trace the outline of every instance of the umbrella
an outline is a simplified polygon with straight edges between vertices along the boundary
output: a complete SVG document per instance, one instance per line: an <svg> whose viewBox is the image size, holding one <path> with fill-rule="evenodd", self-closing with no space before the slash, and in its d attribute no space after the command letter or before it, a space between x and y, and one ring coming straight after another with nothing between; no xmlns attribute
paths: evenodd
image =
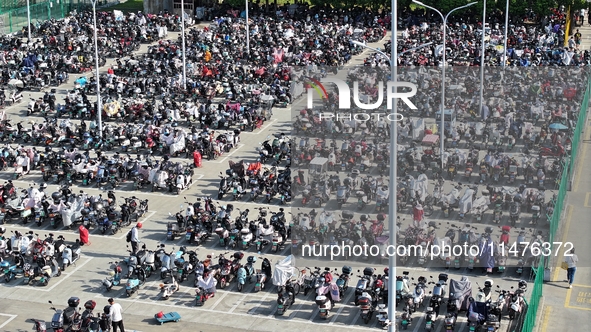
<svg viewBox="0 0 591 332"><path fill-rule="evenodd" d="M554 123L548 126L550 127L548 128L558 130L563 130L568 129L568 127L560 123Z"/></svg>

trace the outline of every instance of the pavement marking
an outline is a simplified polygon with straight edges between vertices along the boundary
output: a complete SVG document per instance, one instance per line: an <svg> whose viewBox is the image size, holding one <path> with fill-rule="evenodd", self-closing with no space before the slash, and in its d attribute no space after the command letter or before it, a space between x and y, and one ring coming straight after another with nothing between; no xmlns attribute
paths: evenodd
<svg viewBox="0 0 591 332"><path fill-rule="evenodd" d="M330 322L329 321L328 325L333 325L336 321L336 320L346 306L344 305L349 303L355 292L354 291L350 291L348 295L341 301L340 306L340 307L334 315Z"/></svg>
<svg viewBox="0 0 591 332"><path fill-rule="evenodd" d="M567 206L567 211L566 218L564 223L564 227L562 237L561 239L562 243L566 243L568 235L572 217L572 214L574 209L573 205L568 204L570 205ZM558 280L560 271L562 271L562 269L558 264L562 264L562 259L557 259L553 277L552 280L555 282L559 281ZM557 252L557 257L562 257L562 252L564 251L564 247L561 247L560 253L561 255L559 256Z"/></svg>
<svg viewBox="0 0 591 332"><path fill-rule="evenodd" d="M239 305L240 304L244 301L249 294L247 293L243 295L242 298L240 298L237 302L229 311L229 313L232 313Z"/></svg>
<svg viewBox="0 0 591 332"><path fill-rule="evenodd" d="M463 332L468 325L466 322L466 324L462 324L465 322L460 322L460 326L461 326L458 332Z"/></svg>
<svg viewBox="0 0 591 332"><path fill-rule="evenodd" d="M418 320L415 325L415 329L414 327L413 332L419 332L420 330L424 330L421 328L425 325L423 325L423 321L425 320L425 315L421 315L418 319Z"/></svg>
<svg viewBox="0 0 591 332"><path fill-rule="evenodd" d="M551 308L551 306L545 306L543 313L543 319L541 324L540 329L541 332L545 332L547 329L547 325L549 320Z"/></svg>
<svg viewBox="0 0 591 332"><path fill-rule="evenodd" d="M277 121L277 119L273 119L270 121L268 121L269 123L263 126L257 131L247 132L243 131L239 134L243 135L241 134L255 135L259 135L264 131L272 124Z"/></svg>
<svg viewBox="0 0 591 332"><path fill-rule="evenodd" d="M12 287L16 288L20 288L25 289L45 292L49 292L69 277L73 275L74 273L85 265L93 259L89 257L86 261L81 264L76 264L74 269L68 272L62 272L62 275L66 275L63 277L55 277L51 279L58 278L59 278L59 280L55 282L52 286L48 288L44 288L27 286L22 286L16 285Z"/></svg>
<svg viewBox="0 0 591 332"><path fill-rule="evenodd" d="M249 315L253 316L255 315L257 310L267 298L270 294L271 296L271 292L267 292L261 299L259 304L248 313ZM258 316L261 317L263 316Z"/></svg>
<svg viewBox="0 0 591 332"><path fill-rule="evenodd" d="M355 316L351 323L349 324L348 328L352 326L357 325L357 321L358 321L361 315L360 312L359 314L355 314ZM367 329L366 327L365 329Z"/></svg>
<svg viewBox="0 0 591 332"><path fill-rule="evenodd" d="M0 316L5 316L9 317L8 320L1 324L0 323L0 328L2 328L8 324L18 316L19 315L16 315L0 313Z"/></svg>
<svg viewBox="0 0 591 332"><path fill-rule="evenodd" d="M581 291L578 292L576 298L576 305L571 305L570 302L572 294L573 289L568 289L567 294L565 300L564 308L576 309L580 310L591 311L591 292L587 292ZM591 288L591 285L585 285L573 284L572 286L576 288ZM583 307L586 305L587 307Z"/></svg>
<svg viewBox="0 0 591 332"><path fill-rule="evenodd" d="M224 292L217 300L211 308L211 310L214 310L216 306L220 304L223 299L230 293L228 292Z"/></svg>
<svg viewBox="0 0 591 332"><path fill-rule="evenodd" d="M223 154L224 157L220 159L213 161L208 161L208 163L217 163L219 164L224 163L227 158L231 156L245 145L246 144L240 143L231 151Z"/></svg>
<svg viewBox="0 0 591 332"><path fill-rule="evenodd" d="M584 207L591 207L591 205L589 205L589 199L591 195L591 192L587 192L586 195L584 205Z"/></svg>
<svg viewBox="0 0 591 332"><path fill-rule="evenodd" d="M582 169L587 152L588 146L588 144L583 144L585 143L585 139L583 137L582 141L583 145L582 149L582 153L579 159L574 178L574 181L573 192L578 192L579 185L581 181L579 181L582 173ZM586 136L586 133L583 135Z"/></svg>
<svg viewBox="0 0 591 332"><path fill-rule="evenodd" d="M190 307L186 306L181 309L194 311L199 312L209 312L227 315L230 315L251 318L249 319L257 318L269 320L277 320L274 318L247 313L240 313L217 310L201 307ZM121 298L117 300L123 302L139 303L153 305L157 305L161 307L166 307L179 309L177 305L161 303L156 304L150 301L136 299L134 300ZM326 325L323 323L311 322L307 321L297 320L290 320L290 322L302 324L307 325ZM347 329L365 330L369 329L366 327L348 326ZM99 293L95 298L102 298L106 300L110 297L105 296Z"/></svg>

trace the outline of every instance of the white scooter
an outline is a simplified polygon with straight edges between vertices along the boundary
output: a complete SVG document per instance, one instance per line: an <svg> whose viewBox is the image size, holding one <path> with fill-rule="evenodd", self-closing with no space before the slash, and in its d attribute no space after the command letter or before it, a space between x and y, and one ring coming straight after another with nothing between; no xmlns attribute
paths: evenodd
<svg viewBox="0 0 591 332"><path fill-rule="evenodd" d="M171 277L171 282L169 283L159 284L161 292L160 294L161 298L165 300L169 298L174 293L179 290L179 285L173 273Z"/></svg>
<svg viewBox="0 0 591 332"><path fill-rule="evenodd" d="M318 295L315 299L315 301L318 306L319 312L319 316L323 319L328 319L329 313L332 309L333 305L332 306L332 301L328 299L325 295Z"/></svg>
<svg viewBox="0 0 591 332"><path fill-rule="evenodd" d="M81 247L79 243L79 240L76 240L76 244L75 244L71 246L67 246L64 250L62 254L62 271L65 271L67 267L73 264L80 258L81 252Z"/></svg>

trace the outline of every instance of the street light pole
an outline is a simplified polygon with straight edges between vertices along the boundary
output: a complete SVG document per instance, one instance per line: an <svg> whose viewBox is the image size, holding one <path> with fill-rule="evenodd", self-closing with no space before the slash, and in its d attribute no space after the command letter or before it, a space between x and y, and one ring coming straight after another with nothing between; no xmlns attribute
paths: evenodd
<svg viewBox="0 0 591 332"><path fill-rule="evenodd" d="M99 133L100 139L104 138L103 137L102 118L102 102L100 92L100 84L99 59L98 44L97 31L96 6L96 0L91 0L92 4L93 12L94 39L95 56L95 68L96 74L95 81L96 85L97 103L97 114Z"/></svg>
<svg viewBox="0 0 591 332"><path fill-rule="evenodd" d="M390 141L391 145L390 154L390 169L389 202L389 244L392 248L396 248L396 236L395 236L397 213L396 198L397 188L396 184L397 162L397 124L390 120ZM392 82L396 82L398 57L405 53L414 51L423 48L432 44L432 41L404 51L399 54L397 52L397 41L396 30L397 24L395 4L396 0L392 0L393 11L392 16L392 31L391 58L385 53L378 49L370 47L365 44L358 41L351 41L355 45L369 49L379 54L389 61L391 72L391 78ZM396 255L389 255L389 270L388 289L395 289L396 265ZM396 293L391 291L388 294L388 303L396 303ZM388 305L388 317L395 317L395 305ZM397 107L397 101L393 101L392 112L396 119ZM389 332L395 332L395 324L389 325Z"/></svg>
<svg viewBox="0 0 591 332"><path fill-rule="evenodd" d="M250 35L249 28L249 9L248 0L245 0L245 15L246 23L245 27L246 31L246 46L247 54L249 57L250 52L249 33Z"/></svg>
<svg viewBox="0 0 591 332"><path fill-rule="evenodd" d="M182 38L182 56L183 76L182 80L183 86L183 90L187 89L186 88L186 80L187 76L186 71L186 52L185 31L185 15L184 0L181 0L182 14L182 26L181 30Z"/></svg>
<svg viewBox="0 0 591 332"><path fill-rule="evenodd" d="M419 5L430 9L434 11L440 15L442 19L443 29L443 42L442 49L443 47L442 62L442 71L441 94L441 111L440 109L441 115L440 144L441 169L443 173L444 167L444 160L443 155L445 147L445 94L446 72L446 40L447 20L451 13L458 10L463 9L476 4L478 2L472 2L462 6L452 9L445 17L441 12L435 8L427 5L419 1L413 0L413 2Z"/></svg>
<svg viewBox="0 0 591 332"><path fill-rule="evenodd" d="M504 50L503 63L503 68L505 68L507 60L507 47L508 35L509 15L509 0L507 0L506 3L505 21L504 40L504 47L503 52Z"/></svg>
<svg viewBox="0 0 591 332"><path fill-rule="evenodd" d="M486 28L485 30L486 22L486 0L484 0L483 14L482 27L482 41L481 50L480 81L480 109L481 115L484 105L484 71L485 49L485 40Z"/></svg>
<svg viewBox="0 0 591 332"><path fill-rule="evenodd" d="M389 193L389 221L388 225L389 233L389 244L391 248L396 248L396 235L397 203L396 199L397 195L397 123L390 120L390 170ZM389 332L395 332L396 328L396 304L396 254L389 255L389 261L388 298L388 318L391 323L388 328ZM391 0L392 13L391 24L391 57L390 61L391 75L391 82L397 83L398 52L397 41L397 0ZM392 113L397 120L397 107L398 101L397 99L392 102ZM394 83L394 89L398 89Z"/></svg>
<svg viewBox="0 0 591 332"><path fill-rule="evenodd" d="M30 6L30 2L31 1L27 0L26 5L27 3L27 9L28 27L28 42L31 42L31 23Z"/></svg>

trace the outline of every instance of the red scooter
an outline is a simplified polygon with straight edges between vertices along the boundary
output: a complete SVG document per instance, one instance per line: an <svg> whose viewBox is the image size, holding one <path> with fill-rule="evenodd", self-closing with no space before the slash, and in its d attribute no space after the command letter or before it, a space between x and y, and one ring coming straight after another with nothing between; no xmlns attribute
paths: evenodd
<svg viewBox="0 0 591 332"><path fill-rule="evenodd" d="M557 146L553 147L542 147L539 152L540 157L541 156L549 156L560 157L564 155L565 155L565 150L563 146L559 143Z"/></svg>

